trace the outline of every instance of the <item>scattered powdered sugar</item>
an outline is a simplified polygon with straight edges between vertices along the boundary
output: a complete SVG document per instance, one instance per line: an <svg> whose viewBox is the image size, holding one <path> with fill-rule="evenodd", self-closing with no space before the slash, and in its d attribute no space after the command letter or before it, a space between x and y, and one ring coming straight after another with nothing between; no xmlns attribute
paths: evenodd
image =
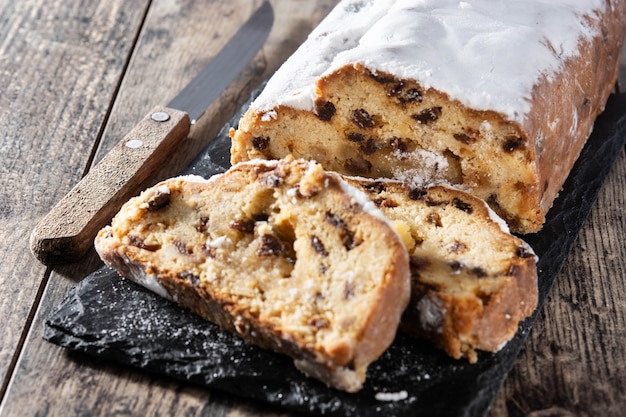
<svg viewBox="0 0 626 417"><path fill-rule="evenodd" d="M447 184L446 175L449 168L449 162L445 156L435 152L419 148L414 151L409 153L402 153L396 152L391 155L402 160L411 159L411 168L398 167L392 168L392 174L395 179L408 183L418 188L422 188L428 186L442 183Z"/></svg>
<svg viewBox="0 0 626 417"><path fill-rule="evenodd" d="M402 390L398 392L379 392L375 394L375 396L376 400L381 401L387 401L389 402L394 401L392 402L404 400L408 398L408 393L406 390Z"/></svg>
<svg viewBox="0 0 626 417"><path fill-rule="evenodd" d="M272 120L276 120L277 118L277 112L273 110L271 110L266 112L261 116L261 120L264 122L268 122Z"/></svg>

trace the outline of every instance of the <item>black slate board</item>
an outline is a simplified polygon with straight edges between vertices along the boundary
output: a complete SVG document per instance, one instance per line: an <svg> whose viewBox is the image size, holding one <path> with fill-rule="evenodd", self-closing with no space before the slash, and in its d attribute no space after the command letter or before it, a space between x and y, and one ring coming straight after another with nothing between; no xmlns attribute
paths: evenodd
<svg viewBox="0 0 626 417"><path fill-rule="evenodd" d="M399 334L390 349L369 368L365 387L358 394L349 394L330 389L298 372L287 357L244 344L236 337L134 284L121 278L108 268L104 267L82 280L49 316L45 324L44 339L67 348L232 393L246 398L264 401L291 410L319 415L346 416L413 416L418 414L444 416L480 416L485 414L514 362L530 330L536 314L522 323L516 337L496 354L481 353L477 364L453 360L424 342ZM593 133L548 217L547 223L540 233L524 236L539 256L539 310L572 246L606 176L626 141L626 94L611 96L605 111L596 122ZM207 176L228 168L229 142L226 127L186 172ZM401 399L394 401L376 399L376 393L401 393Z"/></svg>

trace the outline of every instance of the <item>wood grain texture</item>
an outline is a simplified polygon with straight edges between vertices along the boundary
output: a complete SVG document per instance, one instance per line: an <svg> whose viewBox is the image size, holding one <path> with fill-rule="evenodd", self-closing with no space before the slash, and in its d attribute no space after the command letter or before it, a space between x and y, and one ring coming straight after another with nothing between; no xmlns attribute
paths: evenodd
<svg viewBox="0 0 626 417"><path fill-rule="evenodd" d="M30 238L31 250L37 259L45 264L54 264L78 261L90 248L98 231L108 223L126 201L135 195L140 186L148 179L152 177L153 172L168 161L170 155L187 136L190 128L189 116L185 112L157 105L81 179L51 210L35 227ZM154 115L162 119L154 119Z"/></svg>
<svg viewBox="0 0 626 417"><path fill-rule="evenodd" d="M28 246L29 234L36 223L56 201L80 179L105 119L109 105L141 21L147 2L80 2L27 0L17 1L0 1L0 126L0 176L2 184L0 188L0 257L0 318L0 394L5 387L32 310L36 306L39 289L46 276L46 268L33 259Z"/></svg>

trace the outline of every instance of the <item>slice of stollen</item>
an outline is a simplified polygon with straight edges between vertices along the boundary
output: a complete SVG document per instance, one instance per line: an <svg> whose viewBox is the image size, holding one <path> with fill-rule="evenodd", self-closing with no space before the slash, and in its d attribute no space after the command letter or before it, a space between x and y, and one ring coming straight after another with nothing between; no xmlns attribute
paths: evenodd
<svg viewBox="0 0 626 417"><path fill-rule="evenodd" d="M96 249L103 260L122 275L170 299L252 343L291 356L299 369L333 387L350 392L358 391L364 382L367 366L381 355L394 339L402 313L409 300L409 261L402 240L379 210L362 192L346 184L340 176L326 172L317 163L287 158L280 161L254 161L237 165L225 173L206 180L199 177L180 177L161 182L125 204L109 226L100 231L95 241Z"/></svg>
<svg viewBox="0 0 626 417"><path fill-rule="evenodd" d="M403 238L410 257L411 281L411 300L401 322L401 329L411 334L427 338L455 358L467 357L471 363L477 360L476 350L495 352L504 346L516 333L520 321L530 315L536 307L538 299L536 257L530 246L520 239L510 234L506 225L482 200L460 190L443 186L417 188L407 183L389 180L376 181L362 178L344 177L350 184L362 188L394 225Z"/></svg>

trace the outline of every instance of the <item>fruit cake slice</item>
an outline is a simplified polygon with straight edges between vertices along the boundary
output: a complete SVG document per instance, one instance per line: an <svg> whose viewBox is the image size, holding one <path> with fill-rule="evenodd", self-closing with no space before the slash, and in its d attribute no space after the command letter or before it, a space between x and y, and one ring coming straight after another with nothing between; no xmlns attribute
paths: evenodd
<svg viewBox="0 0 626 417"><path fill-rule="evenodd" d="M509 233L506 225L483 201L464 192L444 186L437 186L421 189L399 181L375 181L361 178L345 177L349 183L362 188L393 224L402 237L410 255L411 285L411 300L401 322L401 329L411 334L428 338L454 358L467 357L471 363L477 360L476 350L496 352L516 333L520 321L530 315L536 307L538 299L536 257L532 250L525 242Z"/></svg>
<svg viewBox="0 0 626 417"><path fill-rule="evenodd" d="M409 300L409 266L407 253L401 239L378 209L362 192L347 184L336 174L325 172L319 164L288 158L280 161L254 161L237 165L224 174L205 180L199 177L179 177L162 182L127 202L109 226L100 231L95 241L96 249L103 260L122 275L172 300L256 345L290 355L299 369L333 387L351 392L361 389L368 364L378 358L394 339L402 313Z"/></svg>

